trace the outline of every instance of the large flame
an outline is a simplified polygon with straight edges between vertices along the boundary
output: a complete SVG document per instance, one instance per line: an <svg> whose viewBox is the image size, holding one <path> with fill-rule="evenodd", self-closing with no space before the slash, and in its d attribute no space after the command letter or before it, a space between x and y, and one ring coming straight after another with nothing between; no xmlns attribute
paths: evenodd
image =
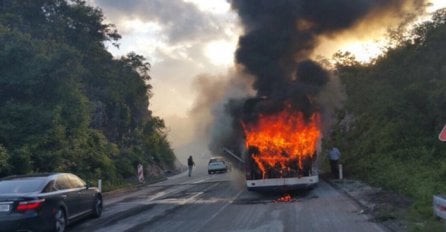
<svg viewBox="0 0 446 232"><path fill-rule="evenodd" d="M274 114L260 115L257 121L253 123L244 122L242 124L245 136L245 142L247 147L255 147L259 150L254 154L250 154L262 173L264 179L268 169L279 169L280 173L288 171L294 167L302 168L305 160L311 160L315 154L317 142L320 135L320 117L319 113L314 113L307 119L302 112L293 111L290 107L286 107L283 111Z"/></svg>

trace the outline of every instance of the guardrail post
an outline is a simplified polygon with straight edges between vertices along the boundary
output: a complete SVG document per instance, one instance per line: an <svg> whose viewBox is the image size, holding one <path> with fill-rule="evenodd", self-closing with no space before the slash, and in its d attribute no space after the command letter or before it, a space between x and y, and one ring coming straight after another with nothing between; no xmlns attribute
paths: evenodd
<svg viewBox="0 0 446 232"><path fill-rule="evenodd" d="M98 179L98 186L99 192L102 192L102 179Z"/></svg>
<svg viewBox="0 0 446 232"><path fill-rule="evenodd" d="M342 180L343 178L343 169L342 164L337 165L339 166L339 179Z"/></svg>

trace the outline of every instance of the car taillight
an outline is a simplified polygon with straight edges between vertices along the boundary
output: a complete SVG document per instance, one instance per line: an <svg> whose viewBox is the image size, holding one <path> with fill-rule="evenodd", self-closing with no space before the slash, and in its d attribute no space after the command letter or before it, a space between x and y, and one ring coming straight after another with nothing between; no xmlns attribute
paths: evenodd
<svg viewBox="0 0 446 232"><path fill-rule="evenodd" d="M40 199L36 200L28 201L23 201L19 202L16 208L17 211L24 211L36 209L41 206L45 199Z"/></svg>

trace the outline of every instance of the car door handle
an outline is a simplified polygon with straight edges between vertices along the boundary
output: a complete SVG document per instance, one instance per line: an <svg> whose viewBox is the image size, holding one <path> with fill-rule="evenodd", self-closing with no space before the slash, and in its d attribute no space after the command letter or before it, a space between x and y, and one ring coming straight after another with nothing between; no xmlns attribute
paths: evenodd
<svg viewBox="0 0 446 232"><path fill-rule="evenodd" d="M64 199L68 198L67 197L67 195L66 196L65 194L60 196Z"/></svg>

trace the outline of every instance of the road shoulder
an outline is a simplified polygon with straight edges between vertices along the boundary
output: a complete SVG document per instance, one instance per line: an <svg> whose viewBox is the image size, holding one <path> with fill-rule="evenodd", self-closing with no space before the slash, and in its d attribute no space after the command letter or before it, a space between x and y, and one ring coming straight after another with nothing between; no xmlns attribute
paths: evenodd
<svg viewBox="0 0 446 232"><path fill-rule="evenodd" d="M358 180L346 179L341 180L324 177L323 179L329 184L346 195L355 202L362 208L360 213L369 214L375 222L380 224L390 231L395 232L401 232L408 231L408 222L404 219L406 213L409 209L412 202L410 199L402 195L371 186Z"/></svg>

